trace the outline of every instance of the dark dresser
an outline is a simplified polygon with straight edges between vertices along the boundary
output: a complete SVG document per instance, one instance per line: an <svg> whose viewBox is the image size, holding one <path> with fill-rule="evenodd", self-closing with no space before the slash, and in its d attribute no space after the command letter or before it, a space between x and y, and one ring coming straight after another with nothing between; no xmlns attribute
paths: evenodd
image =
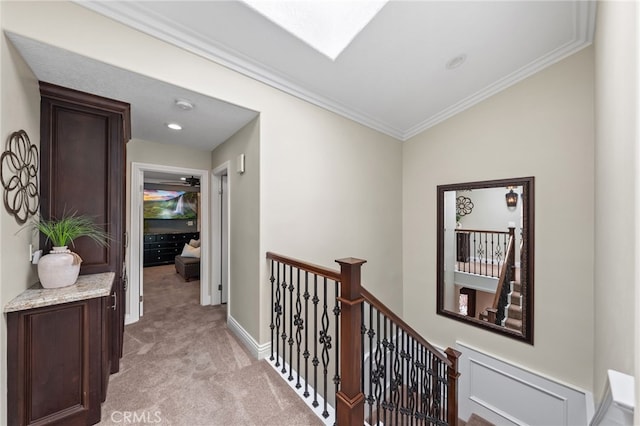
<svg viewBox="0 0 640 426"><path fill-rule="evenodd" d="M175 256L181 254L185 244L192 239L199 240L199 232L188 232L185 233L144 234L144 244L143 267L174 263Z"/></svg>

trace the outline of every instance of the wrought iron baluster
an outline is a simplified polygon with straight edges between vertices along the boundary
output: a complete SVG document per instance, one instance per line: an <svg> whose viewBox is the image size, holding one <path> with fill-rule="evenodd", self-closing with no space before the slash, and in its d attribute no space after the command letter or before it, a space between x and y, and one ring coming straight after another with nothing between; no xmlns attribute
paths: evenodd
<svg viewBox="0 0 640 426"><path fill-rule="evenodd" d="M371 423L373 412L373 407L375 400L373 394L373 376L374 372L373 365L373 339L376 333L375 333L373 321L373 306L369 305L369 319L368 323L369 325L369 329L367 333L369 340L369 373L368 382L369 380L368 392L366 396L366 401L369 406L369 420Z"/></svg>
<svg viewBox="0 0 640 426"><path fill-rule="evenodd" d="M383 342L382 340L383 348L383 361L384 365L383 367L384 379L382 383L383 390L382 413L382 423L385 424L387 423L387 411L389 407L389 395L387 391L387 382L390 378L391 374L387 374L388 370L390 372L392 369L388 368L387 359L387 353L389 350L390 344L388 334L388 318L383 314Z"/></svg>
<svg viewBox="0 0 640 426"><path fill-rule="evenodd" d="M473 254L473 271L474 275L476 272L476 267L478 260L477 248L476 243L476 239L477 233L475 232L473 232L473 243L474 247Z"/></svg>
<svg viewBox="0 0 640 426"><path fill-rule="evenodd" d="M314 381L313 385L314 389L314 399L312 405L316 408L319 404L317 399L318 389L317 371L319 363L318 354L318 349L317 347L318 341L316 337L318 335L317 326L318 317L317 312L318 305L319 299L317 293L317 280L318 276L314 274L314 295L312 301L314 305L314 334L313 332L314 339L314 355L312 361L314 368Z"/></svg>
<svg viewBox="0 0 640 426"><path fill-rule="evenodd" d="M429 384L427 372L426 347L425 349L422 345L421 348L420 357L422 366L420 375L421 377L421 388L420 403L421 411L420 409L421 418L424 424L426 424L428 412L428 390Z"/></svg>
<svg viewBox="0 0 640 426"><path fill-rule="evenodd" d="M338 392L341 379L340 374L340 352L339 348L340 338L340 328L339 330L341 308L338 300L339 292L339 282L335 280L334 302L335 302L333 311L335 316L334 320L335 320L335 372L333 381L335 385L335 394L339 393Z"/></svg>
<svg viewBox="0 0 640 426"><path fill-rule="evenodd" d="M417 382L416 355L415 351L415 347L416 341L412 338L410 338L410 364L411 368L410 379L411 384L410 386L410 390L409 407L411 411L411 424L413 426L416 412L416 404Z"/></svg>
<svg viewBox="0 0 640 426"><path fill-rule="evenodd" d="M488 256L486 252L484 257L485 259L485 271L484 275L488 275ZM484 245L485 251L488 251L488 244L487 233L484 233L485 240Z"/></svg>
<svg viewBox="0 0 640 426"><path fill-rule="evenodd" d="M365 336L367 329L365 323L365 305L369 305L366 303L360 303L361 309L361 340L361 364L364 368L365 362ZM361 376L361 389L364 395L366 391L365 386L365 376L363 373Z"/></svg>
<svg viewBox="0 0 640 426"><path fill-rule="evenodd" d="M394 368L394 378L393 389L394 387L393 397L395 416L395 424L399 424L400 409L401 399L401 388L403 380L402 375L400 359L400 350L401 346L400 335L400 329L396 324L395 329L395 352L394 356L395 360L393 368Z"/></svg>
<svg viewBox="0 0 640 426"><path fill-rule="evenodd" d="M494 268L495 262L493 238L495 235L492 231L491 236L491 276L495 278L496 274Z"/></svg>
<svg viewBox="0 0 640 426"><path fill-rule="evenodd" d="M283 330L281 335L282 343L282 357L283 361L282 366L281 373L284 374L286 373L286 345L287 341L286 326L286 312L287 314L286 301L287 288L286 277L286 265L284 265L283 274L282 288L283 306L283 324L282 322ZM290 270L293 267L289 266Z"/></svg>
<svg viewBox="0 0 640 426"><path fill-rule="evenodd" d="M301 285L300 278L300 269L297 269L297 277L296 286L297 290L296 295L296 314L294 324L296 327L296 338L297 360L297 382L295 386L297 389L301 388L300 377L301 344L302 342L302 330L304 327L304 321L301 315L302 314L302 310L300 289Z"/></svg>
<svg viewBox="0 0 640 426"><path fill-rule="evenodd" d="M304 376L305 380L305 390L303 395L306 399L310 395L308 389L309 380L308 369L308 364L310 353L308 349L308 331L309 327L308 324L304 327L305 335L304 339L305 345L305 349L303 355L305 362L305 372ZM305 270L305 291L303 296L305 301L305 319L308 323L309 316L308 315L308 303L310 296L308 289L309 279L309 272Z"/></svg>
<svg viewBox="0 0 640 426"><path fill-rule="evenodd" d="M293 359L294 330L293 328L294 324L293 318L294 306L293 308L294 293L295 287L293 284L293 267L290 267L289 285L288 288L290 293L289 324L289 336L288 340L289 348L289 372L288 381L293 381L294 378L292 373L294 364Z"/></svg>
<svg viewBox="0 0 640 426"><path fill-rule="evenodd" d="M401 347L402 370L403 374L402 391L402 405L400 410L402 415L403 423L404 424L406 419L410 414L407 404L408 400L408 387L410 374L409 370L408 359L408 340L406 332L402 329L401 334L402 334Z"/></svg>
<svg viewBox="0 0 640 426"><path fill-rule="evenodd" d="M323 285L324 291L323 309L322 318L322 330L320 333L320 338L319 342L323 345L322 351L324 396L324 407L322 415L325 419L329 416L328 409L328 387L327 382L329 358L329 349L331 349L331 337L328 333L329 325L329 320L327 307L327 279L325 276Z"/></svg>
<svg viewBox="0 0 640 426"><path fill-rule="evenodd" d="M442 397L440 375L441 377L442 372L440 360L434 355L432 355L432 359L435 364L436 377L434 379L434 417L440 420L443 420L442 413Z"/></svg>
<svg viewBox="0 0 640 426"><path fill-rule="evenodd" d="M443 399L442 410L442 414L441 412L443 422L446 422L448 418L448 389L447 391L448 383L445 379L442 382L442 395ZM439 377L446 378L447 376L446 366L442 363L440 363L441 368Z"/></svg>
<svg viewBox="0 0 640 426"><path fill-rule="evenodd" d="M271 334L271 355L269 359L272 361L275 359L274 354L274 331L275 327L274 320L274 313L275 309L274 300L274 284L275 280L274 271L274 261L272 258L270 261L270 276L271 290L270 294L271 298L271 302L270 306L271 306L270 312L271 318L270 326Z"/></svg>
<svg viewBox="0 0 640 426"><path fill-rule="evenodd" d="M385 364L383 364L383 355L384 349L380 338L381 332L381 326L380 322L381 318L381 312L376 309L376 350L375 357L376 371L373 377L375 379L376 423L379 423L381 411L381 403L384 385L385 373Z"/></svg>
<svg viewBox="0 0 640 426"><path fill-rule="evenodd" d="M280 354L279 350L280 334L280 330L282 310L281 302L280 285L280 277L281 263L277 261L277 268L276 299L275 311L276 315L276 333L275 337L276 349L276 361L275 365L276 367L280 366Z"/></svg>

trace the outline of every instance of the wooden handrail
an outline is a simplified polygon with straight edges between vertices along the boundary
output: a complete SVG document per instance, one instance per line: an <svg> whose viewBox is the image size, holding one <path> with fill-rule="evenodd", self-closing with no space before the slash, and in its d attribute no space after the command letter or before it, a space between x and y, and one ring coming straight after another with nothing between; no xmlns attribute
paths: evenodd
<svg viewBox="0 0 640 426"><path fill-rule="evenodd" d="M507 268L514 266L515 258L515 235L514 228L509 228L510 239L507 248L507 255L506 260L503 264L500 272L499 279L493 301L492 308L495 309L498 307L500 296L502 292L502 288L507 275Z"/></svg>
<svg viewBox="0 0 640 426"><path fill-rule="evenodd" d="M277 261L295 267L304 271L307 271L327 278L336 281L340 281L341 275L339 271L334 270L321 266L302 261L297 259L285 256L280 255L272 252L267 252L266 256L268 260L269 259Z"/></svg>
<svg viewBox="0 0 640 426"><path fill-rule="evenodd" d="M455 232L459 233L462 232L471 232L484 233L503 234L507 235L511 232L507 231L499 231L487 230L471 229L461 228L457 228L456 227Z"/></svg>
<svg viewBox="0 0 640 426"><path fill-rule="evenodd" d="M364 288L361 288L362 297L371 305L377 309L381 313L398 325L417 342L426 348L449 367L453 367L451 361L437 349L435 348L410 326L368 291Z"/></svg>

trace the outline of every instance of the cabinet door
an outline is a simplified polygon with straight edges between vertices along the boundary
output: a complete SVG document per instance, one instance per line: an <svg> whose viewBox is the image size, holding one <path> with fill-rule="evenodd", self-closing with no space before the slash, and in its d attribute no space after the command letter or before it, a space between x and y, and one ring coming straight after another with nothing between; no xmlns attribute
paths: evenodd
<svg viewBox="0 0 640 426"><path fill-rule="evenodd" d="M94 424L100 421L100 354L102 339L101 324L104 320L99 309L105 298L97 298L82 301L23 311L7 313L8 346L7 355L8 377L8 424L13 425L54 424Z"/></svg>
<svg viewBox="0 0 640 426"><path fill-rule="evenodd" d="M111 271L116 273L115 290L118 301L124 300L123 278L124 246L125 175L126 171L125 146L130 137L130 115L129 104L41 82L41 213L44 218L60 217L65 213L71 212L91 216L99 224L103 225L110 238L109 247L101 247L88 238L78 239L71 248L83 258L80 274L87 274ZM112 360L111 372L117 372L122 351L122 334L124 330L124 310L122 304L118 303L112 326L113 353L119 355ZM43 239L40 247L48 248Z"/></svg>

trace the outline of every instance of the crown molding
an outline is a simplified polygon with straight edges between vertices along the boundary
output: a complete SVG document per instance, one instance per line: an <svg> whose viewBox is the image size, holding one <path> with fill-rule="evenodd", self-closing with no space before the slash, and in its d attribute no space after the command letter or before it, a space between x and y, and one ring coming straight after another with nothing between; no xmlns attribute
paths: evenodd
<svg viewBox="0 0 640 426"><path fill-rule="evenodd" d="M107 2L87 2L80 0L74 0L75 3L130 27L190 52L206 58L246 76L256 80L363 125L402 141L403 132L364 113L348 107L341 103L306 89L294 81L294 79L244 55L237 51L209 40L199 37L188 28L166 20L162 17L140 9L134 4L126 2L111 3Z"/></svg>
<svg viewBox="0 0 640 426"><path fill-rule="evenodd" d="M592 44L595 28L596 2L592 0L574 2L573 30L574 34L572 41L541 57L485 88L407 129L399 129L336 101L304 88L292 78L244 55L237 51L200 37L188 28L177 24L128 2L90 2L79 0L74 0L75 3L130 27L212 61L303 100L330 111L401 141L405 141L515 84Z"/></svg>
<svg viewBox="0 0 640 426"><path fill-rule="evenodd" d="M508 88L579 51L591 45L594 37L596 10L596 1L576 1L574 5L573 25L574 29L573 39L562 46L547 54L540 57L521 68L479 91L446 108L403 133L401 140L405 141L465 110Z"/></svg>

